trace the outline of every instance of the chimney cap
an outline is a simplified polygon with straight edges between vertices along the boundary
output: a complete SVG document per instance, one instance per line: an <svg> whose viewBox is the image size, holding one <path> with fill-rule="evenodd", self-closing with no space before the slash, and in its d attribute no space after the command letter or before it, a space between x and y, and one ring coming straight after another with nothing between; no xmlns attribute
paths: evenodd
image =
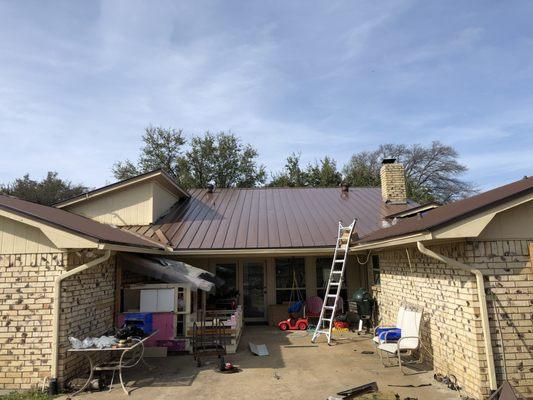
<svg viewBox="0 0 533 400"><path fill-rule="evenodd" d="M382 160L382 164L392 164L396 162L396 158L385 158Z"/></svg>

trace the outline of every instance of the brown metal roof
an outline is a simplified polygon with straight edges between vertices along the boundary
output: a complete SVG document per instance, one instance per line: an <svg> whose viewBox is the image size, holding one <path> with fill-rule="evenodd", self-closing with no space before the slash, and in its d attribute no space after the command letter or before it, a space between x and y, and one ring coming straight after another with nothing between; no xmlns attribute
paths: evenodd
<svg viewBox="0 0 533 400"><path fill-rule="evenodd" d="M465 199L441 206L437 208L430 210L423 214L422 218L413 217L412 219L400 220L396 225L386 228L378 230L362 238L358 243L365 243L427 231L431 231L475 214L489 208L522 195L533 192L533 178L529 177Z"/></svg>
<svg viewBox="0 0 533 400"><path fill-rule="evenodd" d="M407 209L417 205L411 202L405 205L386 205L382 201L380 188L350 188L349 193L343 195L339 188L262 188L244 189L231 188L227 189L216 189L214 193L209 193L204 189L190 189L191 197L178 203L153 226L131 226L122 228L143 235L155 240L167 238L170 245L177 250L281 248L324 247L334 246L337 233L337 223L340 219L345 224L351 223L354 218L358 219L356 227L360 237L379 228L381 220L385 215Z"/></svg>
<svg viewBox="0 0 533 400"><path fill-rule="evenodd" d="M53 225L59 228L75 233L90 237L102 242L116 244L131 246L153 248L163 248L163 246L132 234L125 232L118 228L103 224L81 216L56 208L33 203L8 196L0 195L0 208L36 220Z"/></svg>

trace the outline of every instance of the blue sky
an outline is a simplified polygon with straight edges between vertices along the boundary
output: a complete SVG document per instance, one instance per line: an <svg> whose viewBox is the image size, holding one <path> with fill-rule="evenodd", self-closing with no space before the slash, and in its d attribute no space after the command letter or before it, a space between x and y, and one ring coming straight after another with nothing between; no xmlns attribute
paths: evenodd
<svg viewBox="0 0 533 400"><path fill-rule="evenodd" d="M261 162L273 171L282 167L285 156L299 150L305 163L329 154L342 166L354 152L373 149L382 142L427 144L436 139L457 147L462 161L471 169L465 177L485 190L533 173L533 2L429 1L240 1L105 1L30 2L0 1L0 183L28 173L41 178L47 170L57 170L63 177L95 187L113 181L110 169L114 161L137 157L143 127L150 124L183 128L188 135L206 131L230 130L259 149Z"/></svg>

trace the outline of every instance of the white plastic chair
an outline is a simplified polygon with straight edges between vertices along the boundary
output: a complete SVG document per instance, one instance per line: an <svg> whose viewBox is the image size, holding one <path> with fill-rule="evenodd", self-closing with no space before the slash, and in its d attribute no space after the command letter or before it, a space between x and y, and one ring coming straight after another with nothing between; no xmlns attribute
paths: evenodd
<svg viewBox="0 0 533 400"><path fill-rule="evenodd" d="M404 314L406 310L404 306L400 306L398 310L397 316L396 323L394 327L395 328L401 329L401 327L403 320ZM386 340L380 340L379 336L377 336L377 332L378 328L391 328L391 326L384 325L380 325L375 328L374 333L373 341L377 346Z"/></svg>
<svg viewBox="0 0 533 400"><path fill-rule="evenodd" d="M420 344L419 330L422 317L422 313L414 310L405 310L402 320L401 327L401 338L395 343L390 343L386 341L386 334L385 337L385 341L379 344L378 348L382 361L385 366L393 366L388 362L391 357L390 355L398 357L398 364L402 372L406 374L402 368L402 363L401 354L407 352L411 353L419 348ZM385 353L387 357L383 357ZM419 362L420 360L415 361Z"/></svg>

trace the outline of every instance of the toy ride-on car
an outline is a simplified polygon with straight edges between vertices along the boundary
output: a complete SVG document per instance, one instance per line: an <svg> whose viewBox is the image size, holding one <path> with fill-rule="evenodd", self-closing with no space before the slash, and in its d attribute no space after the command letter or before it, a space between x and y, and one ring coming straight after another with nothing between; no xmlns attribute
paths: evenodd
<svg viewBox="0 0 533 400"><path fill-rule="evenodd" d="M284 320L278 323L278 327L283 331L290 330L306 330L308 326L308 318L292 318L290 317L286 320Z"/></svg>

